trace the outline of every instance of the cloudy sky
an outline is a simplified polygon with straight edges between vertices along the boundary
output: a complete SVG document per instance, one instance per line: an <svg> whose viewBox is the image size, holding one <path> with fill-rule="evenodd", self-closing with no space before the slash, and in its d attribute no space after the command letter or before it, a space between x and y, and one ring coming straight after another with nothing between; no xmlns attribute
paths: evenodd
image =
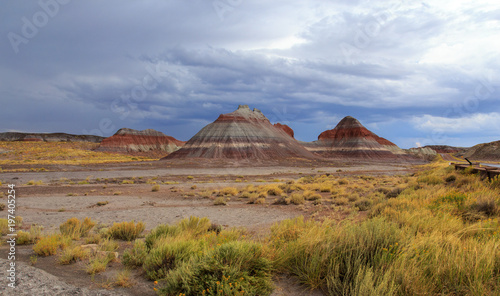
<svg viewBox="0 0 500 296"><path fill-rule="evenodd" d="M380 1L345 0L332 1L318 0L183 0L154 1L150 0L53 0L25 1L10 0L2 2L0 36L0 94L2 101L0 112L0 131L61 132L110 136L121 127L140 129L153 128L182 140L187 140L221 113L233 112L240 103L259 109L273 122L285 123L294 129L297 140L314 141L322 131L333 128L344 116L350 115L360 120L367 128L404 148L433 144L468 146L500 139L500 2L488 0Z"/></svg>

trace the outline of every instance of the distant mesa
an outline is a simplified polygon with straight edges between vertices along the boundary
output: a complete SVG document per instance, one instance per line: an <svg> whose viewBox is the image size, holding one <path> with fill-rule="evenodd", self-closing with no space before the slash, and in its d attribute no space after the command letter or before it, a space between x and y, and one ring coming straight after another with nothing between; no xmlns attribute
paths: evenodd
<svg viewBox="0 0 500 296"><path fill-rule="evenodd" d="M311 159L316 157L307 150L296 140L290 135L290 130L293 133L290 128L282 125L278 126L273 126L260 110L256 109L251 110L248 105L240 105L236 111L229 113L220 115L213 123L209 124L202 129L185 144L182 148L166 157L165 159L203 158L212 159L224 159L243 160L247 159L270 160L275 160L293 158L302 158Z"/></svg>
<svg viewBox="0 0 500 296"><path fill-rule="evenodd" d="M500 161L500 141L494 141L494 142L479 144L474 146L470 148L465 152L463 156L471 160L484 161L492 161L496 162Z"/></svg>
<svg viewBox="0 0 500 296"><path fill-rule="evenodd" d="M99 136L91 135L78 135L63 133L33 133L11 132L0 133L0 141L18 141L57 142L87 142L100 143L104 138Z"/></svg>
<svg viewBox="0 0 500 296"><path fill-rule="evenodd" d="M273 125L275 126L275 127L283 130L284 131L293 138L294 138L294 133L293 129L291 129L288 125L284 125L280 123L277 123Z"/></svg>
<svg viewBox="0 0 500 296"><path fill-rule="evenodd" d="M183 146L185 142L176 139L161 132L151 129L147 129L142 131L126 128L122 128L116 132L113 136L103 139L100 145L95 151L113 152L136 155L145 155L153 157L162 157L179 149Z"/></svg>
<svg viewBox="0 0 500 296"><path fill-rule="evenodd" d="M396 158L400 155L404 155L406 153L396 145L388 140L378 136L364 127L358 120L350 116L345 116L337 125L334 129L325 131L318 136L318 140L310 143L305 144L308 149L324 157L331 158L343 157L356 158L376 159L391 158Z"/></svg>

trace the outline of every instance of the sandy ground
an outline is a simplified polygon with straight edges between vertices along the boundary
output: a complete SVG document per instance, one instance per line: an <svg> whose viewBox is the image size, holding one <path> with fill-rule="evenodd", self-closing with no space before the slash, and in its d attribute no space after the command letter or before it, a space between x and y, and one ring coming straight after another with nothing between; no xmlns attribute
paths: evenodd
<svg viewBox="0 0 500 296"><path fill-rule="evenodd" d="M165 167L157 163L143 164L110 165L87 167L60 167L59 171L16 173L1 173L0 177L5 189L7 184L16 184L16 215L23 217L24 228L28 229L30 225L42 225L47 232L56 231L59 225L72 217L82 218L88 217L105 227L114 222L131 221L144 221L147 231L160 224L173 223L190 216L207 217L214 223L227 227L244 227L252 234L257 236L268 232L271 225L278 221L298 216L311 214L311 209L303 206L272 205L273 198L268 198L268 203L263 205L249 205L245 199L231 198L227 206L215 206L212 199L202 197L202 191L230 186L240 188L250 184L260 185L279 180L285 181L309 175L328 174L346 175L355 174L405 174L412 170L411 165L369 164L360 163L352 165L301 167L274 166L268 167L231 167L219 168ZM92 280L84 271L83 265L59 266L53 256L39 259L34 268L28 265L32 253L31 246L18 246L18 287L13 294L6 288L7 246L0 246L0 295L154 295L152 283L147 281L139 274L135 275L138 281L133 288L125 289L103 290L101 284L116 273L118 266ZM283 276L276 279L276 289L273 296L323 295L318 291L305 291L292 279ZM145 182L152 179L163 182L169 181L175 184L161 184L159 192L151 192L152 185ZM38 186L25 185L31 180L42 181L44 185ZM122 184L123 180L132 178L136 184ZM77 184L88 178L90 184ZM97 202L109 202L105 205L98 207ZM0 201L6 203L5 194ZM0 214L7 215L6 210Z"/></svg>

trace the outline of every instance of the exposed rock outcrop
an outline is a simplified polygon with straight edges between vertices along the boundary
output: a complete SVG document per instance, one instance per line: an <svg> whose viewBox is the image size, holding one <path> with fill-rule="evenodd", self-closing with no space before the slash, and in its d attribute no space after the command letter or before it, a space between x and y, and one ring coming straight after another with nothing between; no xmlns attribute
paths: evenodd
<svg viewBox="0 0 500 296"><path fill-rule="evenodd" d="M162 157L179 149L183 146L185 142L176 139L161 132L151 129L147 129L142 131L126 128L122 128L116 132L113 136L103 139L100 145L96 150L97 151L115 152L129 154L145 155L153 157Z"/></svg>
<svg viewBox="0 0 500 296"><path fill-rule="evenodd" d="M293 139L294 137L294 133L293 129L288 126L289 125L284 125L280 123L277 123L273 125L276 126L274 127L281 129L291 136Z"/></svg>
<svg viewBox="0 0 500 296"><path fill-rule="evenodd" d="M246 159L259 160L275 160L291 158L315 158L314 155L303 147L282 128L278 128L272 125L268 119L264 116L260 110L256 109L251 110L247 105L240 105L237 110L231 113L221 115L212 123L206 126L202 129L194 136L179 150L167 156L165 159L201 158L216 159L231 159L242 160Z"/></svg>
<svg viewBox="0 0 500 296"><path fill-rule="evenodd" d="M406 153L393 143L383 138L378 136L364 127L358 120L348 115L340 121L334 129L325 131L318 136L318 140L311 143L305 144L307 149L325 157L345 157L354 158L373 159L396 158L400 155L404 155Z"/></svg>
<svg viewBox="0 0 500 296"><path fill-rule="evenodd" d="M87 142L100 143L104 138L99 136L91 135L76 135L64 133L32 133L10 132L0 133L0 141L34 141L57 142Z"/></svg>

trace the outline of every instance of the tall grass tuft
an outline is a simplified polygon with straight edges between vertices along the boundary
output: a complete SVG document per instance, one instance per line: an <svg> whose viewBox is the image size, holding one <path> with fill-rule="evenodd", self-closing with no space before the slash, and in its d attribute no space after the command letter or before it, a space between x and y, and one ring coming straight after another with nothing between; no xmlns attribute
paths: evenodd
<svg viewBox="0 0 500 296"><path fill-rule="evenodd" d="M82 221L78 220L78 219L74 217L69 219L65 223L61 224L59 228L61 233L65 236L71 237L72 239L77 240L82 237L87 236L90 231L95 225L96 223L91 220L91 219L87 217Z"/></svg>
<svg viewBox="0 0 500 296"><path fill-rule="evenodd" d="M108 231L109 236L115 239L119 239L129 241L135 240L145 230L145 226L143 222L137 222L137 224L133 221L128 222L113 223L113 225Z"/></svg>

